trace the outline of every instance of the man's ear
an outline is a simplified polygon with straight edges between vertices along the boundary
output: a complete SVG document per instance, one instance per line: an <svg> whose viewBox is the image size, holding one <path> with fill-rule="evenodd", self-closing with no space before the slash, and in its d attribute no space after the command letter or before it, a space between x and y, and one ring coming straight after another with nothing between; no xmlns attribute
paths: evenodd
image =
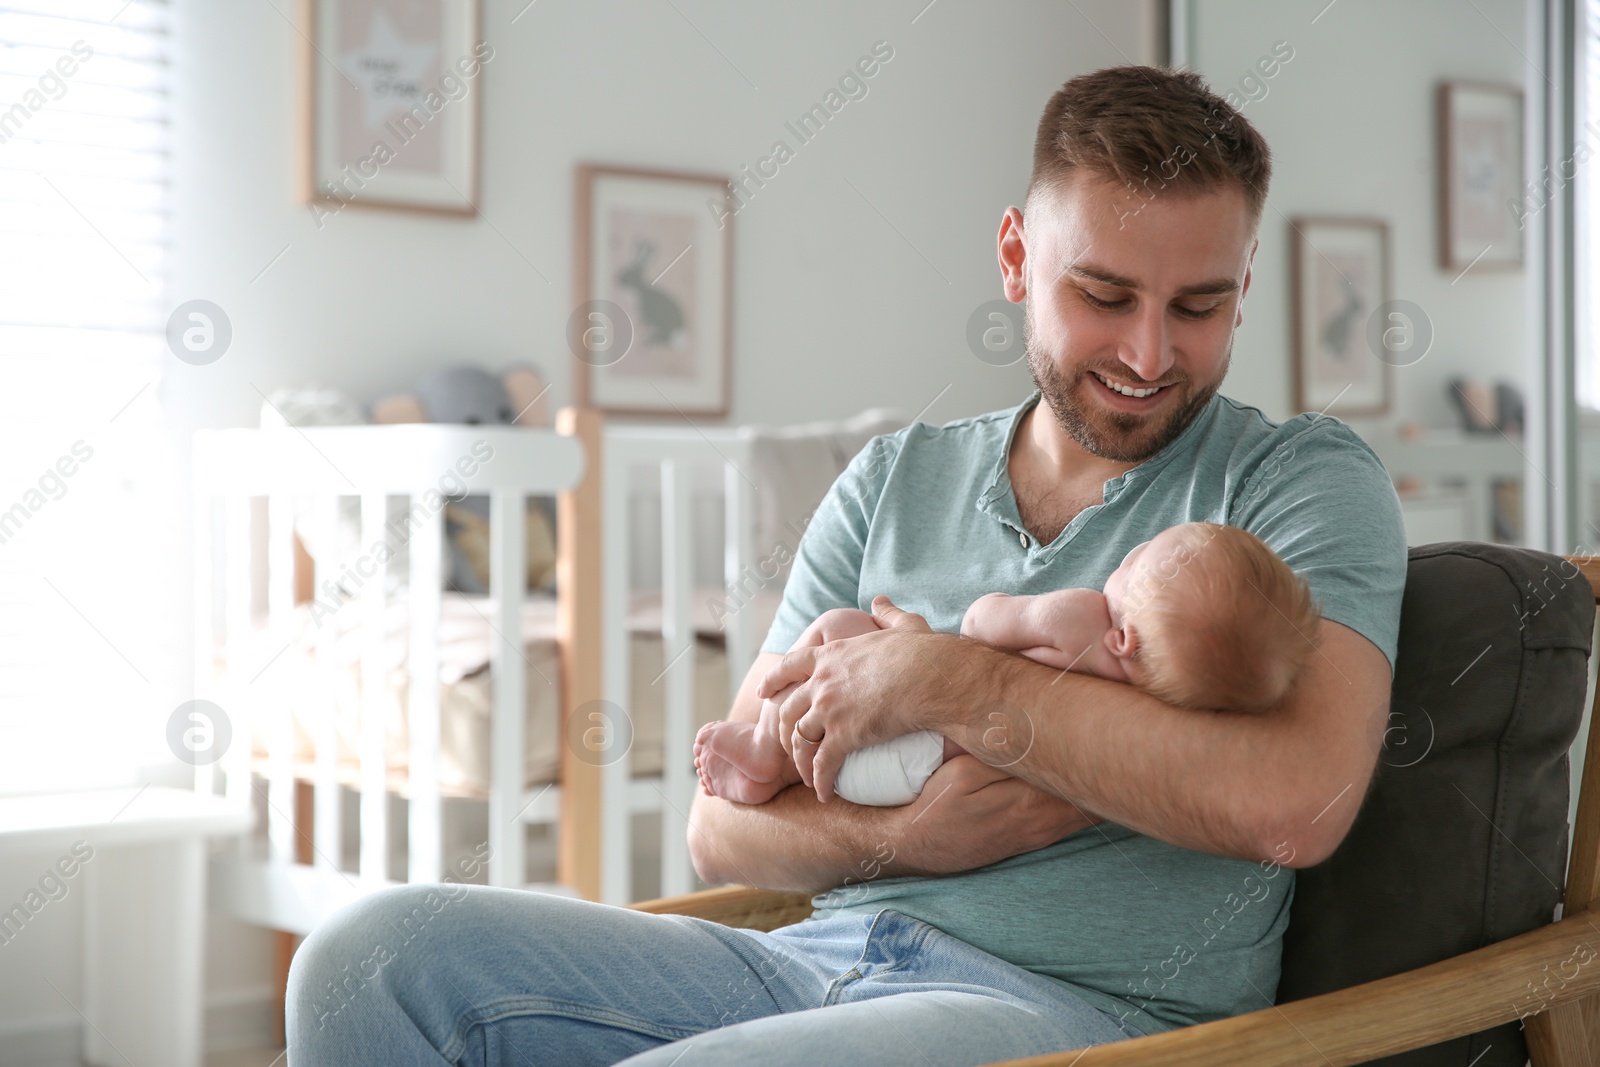
<svg viewBox="0 0 1600 1067"><path fill-rule="evenodd" d="M1027 297L1026 249L1022 211L1013 205L1007 209L1003 217L997 240L997 251L1005 298L1014 303L1019 303Z"/></svg>
<svg viewBox="0 0 1600 1067"><path fill-rule="evenodd" d="M1237 306L1235 328L1243 324L1243 303L1251 284L1253 268L1253 259L1259 247L1259 237L1253 240L1252 246L1247 258L1246 271L1241 286L1239 302Z"/></svg>
<svg viewBox="0 0 1600 1067"><path fill-rule="evenodd" d="M1139 649L1139 637L1136 627L1129 621L1125 620L1121 625L1112 627L1105 632L1104 643L1113 656L1124 659L1133 657Z"/></svg>

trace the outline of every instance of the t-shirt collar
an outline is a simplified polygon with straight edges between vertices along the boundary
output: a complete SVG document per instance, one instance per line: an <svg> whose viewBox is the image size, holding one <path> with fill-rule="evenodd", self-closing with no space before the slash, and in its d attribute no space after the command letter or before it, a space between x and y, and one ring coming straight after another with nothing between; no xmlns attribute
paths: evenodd
<svg viewBox="0 0 1600 1067"><path fill-rule="evenodd" d="M1220 397L1219 393L1213 397L1179 434L1156 454L1133 468L1102 483L1104 499L1106 503L1129 486L1153 477L1178 455L1188 452L1213 420ZM1021 423L1027 412L1040 402L1042 394L1036 387L1011 415L1002 446L991 470L987 486L976 502L978 509L1021 531L1020 516L1001 514L996 506L1009 495L1012 488L1009 477L1009 455ZM1009 510L1015 511L1014 502Z"/></svg>

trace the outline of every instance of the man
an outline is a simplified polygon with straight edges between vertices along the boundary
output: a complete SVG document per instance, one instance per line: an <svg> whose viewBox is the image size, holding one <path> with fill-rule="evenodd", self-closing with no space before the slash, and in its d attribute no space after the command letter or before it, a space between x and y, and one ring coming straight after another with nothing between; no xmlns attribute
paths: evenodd
<svg viewBox="0 0 1600 1067"><path fill-rule="evenodd" d="M1398 499L1376 456L1338 420L1307 414L1280 425L1219 395L1247 290L1271 165L1261 136L1192 74L1122 67L1076 78L1051 98L1041 121L1025 211L1007 210L997 244L1006 298L1026 304L1026 349L1037 392L1014 409L874 439L833 486L803 537L778 616L729 716L754 722L764 696L781 699L783 727L808 782L755 807L698 795L690 818L693 859L705 879L819 892L812 920L768 934L499 890L458 889L419 936L373 967L370 943L419 907L427 886L373 896L319 929L296 959L288 1004L294 1063L979 1063L1103 1043L1265 1007L1273 1001L1295 868L1325 859L1349 829L1372 773L1385 721L1406 562ZM962 612L980 594L1101 585L1125 554L1167 526L1203 519L1251 529L1309 581L1324 615L1313 653L1282 705L1262 714L1177 709L1124 684L1059 671L956 635ZM862 808L826 795L847 751L926 727L963 746L904 808ZM873 608L884 630L784 655L814 616L837 606Z"/></svg>

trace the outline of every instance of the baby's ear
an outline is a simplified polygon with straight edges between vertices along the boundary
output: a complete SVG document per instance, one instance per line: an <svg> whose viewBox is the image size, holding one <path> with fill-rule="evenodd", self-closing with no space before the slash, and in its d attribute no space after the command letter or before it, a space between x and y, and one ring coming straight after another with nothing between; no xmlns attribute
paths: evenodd
<svg viewBox="0 0 1600 1067"><path fill-rule="evenodd" d="M1119 626L1113 626L1107 630L1104 639L1107 649L1118 658L1130 658L1137 653L1139 642L1137 631L1129 622L1125 621Z"/></svg>

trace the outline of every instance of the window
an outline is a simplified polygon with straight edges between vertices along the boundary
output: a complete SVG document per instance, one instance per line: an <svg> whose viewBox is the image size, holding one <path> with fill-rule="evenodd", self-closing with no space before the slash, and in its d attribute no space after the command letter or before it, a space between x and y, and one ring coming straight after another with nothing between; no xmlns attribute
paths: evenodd
<svg viewBox="0 0 1600 1067"><path fill-rule="evenodd" d="M1600 356L1596 349L1596 316L1600 311L1600 262L1595 245L1598 235L1594 227L1594 205L1600 202L1600 101L1600 0L1585 0L1577 12L1578 37L1574 59L1576 82L1574 97L1574 153L1567 167L1568 173L1551 177L1547 186L1575 180L1574 196L1575 260L1576 398L1581 410L1600 411ZM1533 182L1529 191L1531 205L1550 192ZM1583 540L1591 539L1594 531L1584 528Z"/></svg>
<svg viewBox="0 0 1600 1067"><path fill-rule="evenodd" d="M170 600L161 594L159 533L182 527L178 517L152 523L149 502L163 470L155 393L162 349L168 231L170 98L169 9L164 0L0 0L0 317L0 789L36 790L131 776L136 763L161 747L159 685L171 683Z"/></svg>

